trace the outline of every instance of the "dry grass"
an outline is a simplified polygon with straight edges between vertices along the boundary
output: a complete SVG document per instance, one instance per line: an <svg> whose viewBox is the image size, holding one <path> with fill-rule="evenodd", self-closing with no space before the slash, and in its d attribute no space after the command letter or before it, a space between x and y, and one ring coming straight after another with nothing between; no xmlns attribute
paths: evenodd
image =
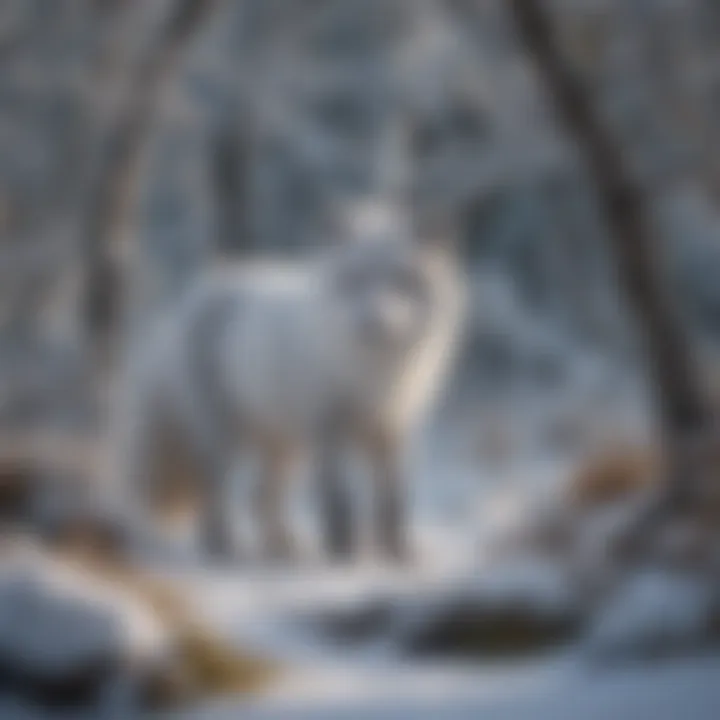
<svg viewBox="0 0 720 720"><path fill-rule="evenodd" d="M67 476L86 478L97 477L103 460L102 447L97 439L59 433L48 433L31 432L16 434L4 434L0 438L0 466L4 468L21 468L27 472L31 471L36 474L60 474Z"/></svg>
<svg viewBox="0 0 720 720"><path fill-rule="evenodd" d="M652 448L630 445L617 445L594 454L579 467L569 481L566 492L572 507L585 510L612 503L628 498L650 488L658 482L662 469L660 455Z"/></svg>
<svg viewBox="0 0 720 720"><path fill-rule="evenodd" d="M256 692L264 688L276 675L278 668L273 664L255 656L244 654L209 628L196 617L177 589L170 584L126 568L121 575L123 586L131 586L172 628L176 637L179 659L182 665L181 673L199 695L209 695Z"/></svg>
<svg viewBox="0 0 720 720"><path fill-rule="evenodd" d="M625 443L621 441L606 445L588 457L576 470L567 483L565 496L573 508L584 510L626 499L641 492L658 488L665 475L663 448L649 444ZM703 433L690 438L685 445L676 450L682 454L681 469L688 479L693 478L697 500L689 511L691 515L706 525L720 529L720 435L718 425L710 427ZM712 406L717 410L716 416L720 418L720 389L711 393Z"/></svg>
<svg viewBox="0 0 720 720"><path fill-rule="evenodd" d="M120 561L109 561L105 556L79 555L73 550L69 560L98 575L104 580L114 584L123 592L129 592L148 605L171 633L174 650L171 664L149 682L146 692L148 703L154 708L166 708L220 695L255 694L267 688L278 676L280 669L276 664L252 654L244 653L221 636L200 619L184 599L179 589L168 581L160 579Z"/></svg>

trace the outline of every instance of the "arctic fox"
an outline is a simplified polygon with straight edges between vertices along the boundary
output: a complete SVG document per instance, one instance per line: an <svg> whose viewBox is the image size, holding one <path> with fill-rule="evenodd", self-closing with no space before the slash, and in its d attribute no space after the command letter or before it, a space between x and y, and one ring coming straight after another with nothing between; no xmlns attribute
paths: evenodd
<svg viewBox="0 0 720 720"><path fill-rule="evenodd" d="M403 444L444 377L460 327L463 303L461 276L451 244L439 233L416 231L406 213L384 203L363 204L349 216L343 241L305 261L292 263L242 263L209 271L181 302L146 346L135 381L131 444L126 447L129 479L146 505L165 501L186 482L191 482L201 500L201 535L207 551L220 556L232 552L227 486L229 465L240 448L250 446L263 459L256 511L262 530L264 551L273 556L282 555L293 547L284 517L284 496L298 453L313 447L316 451L321 516L326 547L334 555L349 555L353 545L351 509L342 476L345 450L352 444L367 455L372 469L375 538L383 554L395 557L405 554L402 461Z"/></svg>

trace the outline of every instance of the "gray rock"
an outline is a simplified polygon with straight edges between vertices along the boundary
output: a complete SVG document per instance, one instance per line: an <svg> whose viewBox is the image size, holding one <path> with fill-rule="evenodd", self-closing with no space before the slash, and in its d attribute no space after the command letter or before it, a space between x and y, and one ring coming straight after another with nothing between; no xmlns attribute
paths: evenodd
<svg viewBox="0 0 720 720"><path fill-rule="evenodd" d="M170 640L160 620L141 602L89 573L50 558L30 547L5 552L0 563L0 681L4 689L49 705L92 705L123 697L126 703L141 702L140 691L145 680L168 655Z"/></svg>
<svg viewBox="0 0 720 720"><path fill-rule="evenodd" d="M441 596L418 601L415 606L399 610L395 636L399 646L409 653L487 657L530 654L554 650L577 637L583 621L583 609L568 574L560 565L531 557L484 571L482 576L466 587L447 591Z"/></svg>
<svg viewBox="0 0 720 720"><path fill-rule="evenodd" d="M713 642L717 615L717 589L707 577L698 575L675 573L664 570L648 569L631 576L621 585L608 602L597 614L589 630L585 644L590 659L605 661L618 660L639 660L695 652L703 649Z"/></svg>

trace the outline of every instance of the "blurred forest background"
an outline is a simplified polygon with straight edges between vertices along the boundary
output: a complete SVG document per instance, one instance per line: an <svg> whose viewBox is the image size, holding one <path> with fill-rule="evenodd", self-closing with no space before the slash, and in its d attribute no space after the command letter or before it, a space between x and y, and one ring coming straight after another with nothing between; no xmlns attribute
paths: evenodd
<svg viewBox="0 0 720 720"><path fill-rule="evenodd" d="M566 379L581 357L611 359L624 373L633 371L636 345L604 244L605 228L592 183L549 106L502 2L370 0L245 0L241 2L170 0L5 0L0 9L0 258L1 284L0 423L9 431L66 428L91 433L102 419L98 389L134 329L179 292L210 256L299 251L323 240L328 207L344 197L372 190L379 158L389 151L398 117L412 118L413 176L427 203L452 204L464 237L468 270L474 280L474 377L496 389L513 374L534 385ZM680 311L710 366L720 327L719 240L720 128L720 12L712 0L559 0L549 3L567 61L577 68L649 199L657 246Z"/></svg>
<svg viewBox="0 0 720 720"><path fill-rule="evenodd" d="M697 475L677 433L709 429L720 386L720 5L714 0L292 0L0 0L0 510L5 520L29 512L43 524L35 489L54 487L78 510L68 484L106 474L116 382L149 320L173 303L211 259L274 254L297 256L329 240L333 210L347 199L377 192L382 167L405 165L421 205L451 211L459 232L471 294L468 335L447 399L421 444L417 484L431 513L470 520L479 535L508 532L491 550L505 561L509 546L533 554L534 568L559 555L573 567L572 599L548 627L546 614L520 626L535 605L521 601L519 615L498 615L497 595L478 626L477 643L555 644L578 636L580 622L619 586L603 562L619 518L594 513L594 503L621 500L665 475L656 465L658 452L669 451L673 481ZM648 601L666 596L673 608L695 608L678 621L678 636L700 647L719 628L717 502L709 528L696 520L663 541L669 567L700 569L696 585L668 577L639 586L636 620L652 614L663 644L670 610ZM572 69L598 126L611 140L639 208L641 243L634 262L622 253L623 228L609 216L602 178L583 133L576 93L562 93L562 67ZM570 493L536 526L517 500L478 500L487 489L556 486L570 471ZM409 646L456 647L467 637L466 605L449 604L447 616L465 618L408 640ZM544 7L554 30L555 65L542 62L543 46L522 23L522 7ZM373 633L384 610L373 605L352 628ZM646 277L668 303L648 303ZM720 462L702 456L716 486ZM412 635L420 621L410 627L403 605L400 628ZM621 621L614 640L631 637ZM677 366L688 376L671 387ZM255 596L243 585L233 598ZM499 621L510 637L493 635ZM485 609L481 592L471 606Z"/></svg>

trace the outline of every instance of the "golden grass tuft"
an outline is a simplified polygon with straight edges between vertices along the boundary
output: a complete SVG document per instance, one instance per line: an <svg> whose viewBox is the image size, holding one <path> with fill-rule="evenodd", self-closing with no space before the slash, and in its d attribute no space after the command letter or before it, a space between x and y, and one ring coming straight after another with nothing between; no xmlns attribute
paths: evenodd
<svg viewBox="0 0 720 720"><path fill-rule="evenodd" d="M266 687L277 675L278 669L270 662L248 654L243 654L200 625L191 624L182 628L178 639L179 653L191 684L203 695L245 694L258 692Z"/></svg>
<svg viewBox="0 0 720 720"><path fill-rule="evenodd" d="M146 690L148 705L157 709L172 707L222 695L256 694L264 690L278 677L280 670L277 664L253 654L244 652L226 640L199 618L182 596L181 591L169 581L160 579L123 562L103 557L73 554L69 559L116 586L120 591L129 592L148 605L169 631L174 652L171 661L150 682Z"/></svg>
<svg viewBox="0 0 720 720"><path fill-rule="evenodd" d="M662 470L661 459L656 451L649 447L630 445L621 445L604 449L588 458L570 478L566 491L567 496L572 506L579 509L589 509L627 499L654 486L659 480Z"/></svg>

